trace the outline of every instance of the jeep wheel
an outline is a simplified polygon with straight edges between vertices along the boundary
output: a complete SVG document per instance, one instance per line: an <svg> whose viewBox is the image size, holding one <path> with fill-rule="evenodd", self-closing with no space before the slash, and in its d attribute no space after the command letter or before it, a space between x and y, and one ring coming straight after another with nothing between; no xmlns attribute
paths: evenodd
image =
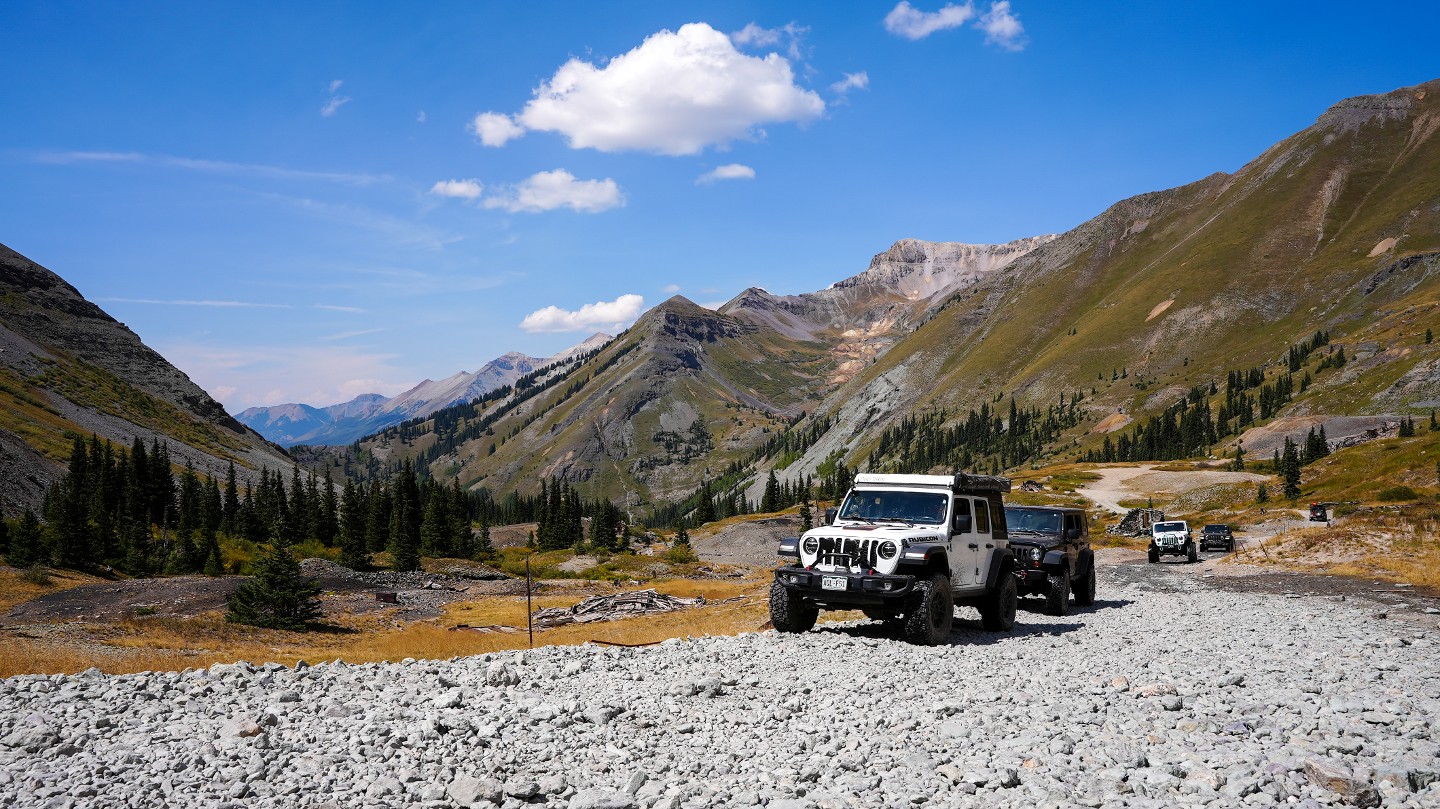
<svg viewBox="0 0 1440 809"><path fill-rule="evenodd" d="M1058 573L1047 575L1046 604L1045 613L1056 616L1063 616L1069 613L1070 589L1070 577L1067 569L1063 569Z"/></svg>
<svg viewBox="0 0 1440 809"><path fill-rule="evenodd" d="M1148 562L1152 564L1159 562L1159 556L1158 549L1152 546L1148 551Z"/></svg>
<svg viewBox="0 0 1440 809"><path fill-rule="evenodd" d="M1198 553L1195 545L1193 543L1188 546L1187 553L1187 562L1194 563L1198 561Z"/></svg>
<svg viewBox="0 0 1440 809"><path fill-rule="evenodd" d="M1234 540L1235 539L1231 538L1226 541L1226 548L1225 548L1227 552L1234 552Z"/></svg>
<svg viewBox="0 0 1440 809"><path fill-rule="evenodd" d="M904 633L907 641L920 645L936 645L945 641L949 637L954 615L954 601L948 577L936 574L927 582L917 582L913 602L914 608L904 619Z"/></svg>
<svg viewBox="0 0 1440 809"><path fill-rule="evenodd" d="M797 633L809 631L816 623L819 611L817 607L806 607L800 599L778 582L773 582L770 591L770 614L772 623L777 631L783 633Z"/></svg>
<svg viewBox="0 0 1440 809"><path fill-rule="evenodd" d="M1096 591L1096 575L1093 558L1088 565L1088 569L1074 591L1075 603L1081 606L1091 606L1095 603Z"/></svg>
<svg viewBox="0 0 1440 809"><path fill-rule="evenodd" d="M1000 577L1000 585L986 595L978 606L981 617L982 628L987 631L1010 631L1014 626L1018 597L1018 593L1014 575L1008 570L1002 570Z"/></svg>

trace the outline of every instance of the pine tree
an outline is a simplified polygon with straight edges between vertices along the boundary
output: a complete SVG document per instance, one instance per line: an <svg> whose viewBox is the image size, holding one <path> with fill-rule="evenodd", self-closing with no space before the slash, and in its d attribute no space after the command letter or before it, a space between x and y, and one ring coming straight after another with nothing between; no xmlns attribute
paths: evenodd
<svg viewBox="0 0 1440 809"><path fill-rule="evenodd" d="M813 528L813 519L808 493L801 502L799 515L801 522L801 533L808 531Z"/></svg>
<svg viewBox="0 0 1440 809"><path fill-rule="evenodd" d="M487 516L483 511L480 516L480 525L475 547L474 558L478 561L489 563L499 557L490 537L490 527Z"/></svg>
<svg viewBox="0 0 1440 809"><path fill-rule="evenodd" d="M420 570L421 566L420 539L420 525L422 518L418 484L412 464L408 458L403 462L401 471L396 483L390 522L390 551L392 555L392 569L398 571Z"/></svg>
<svg viewBox="0 0 1440 809"><path fill-rule="evenodd" d="M316 538L323 546L332 547L337 544L339 532L338 517L338 503L335 485L329 467L325 471L319 497L317 501L317 511Z"/></svg>
<svg viewBox="0 0 1440 809"><path fill-rule="evenodd" d="M1242 445L1237 444L1234 459L1231 465L1232 470L1237 471L1242 471L1245 469L1244 458L1244 451Z"/></svg>
<svg viewBox="0 0 1440 809"><path fill-rule="evenodd" d="M760 511L766 513L772 513L780 509L779 485L773 468L769 473L760 505Z"/></svg>
<svg viewBox="0 0 1440 809"><path fill-rule="evenodd" d="M368 569L372 563L367 549L366 540L367 509L358 486L347 477L342 493L339 505L339 531L340 553L338 559L339 564L355 570Z"/></svg>
<svg viewBox="0 0 1440 809"><path fill-rule="evenodd" d="M1433 333L1431 328L1427 328L1425 332L1424 341L1426 345L1430 345L1433 341Z"/></svg>
<svg viewBox="0 0 1440 809"><path fill-rule="evenodd" d="M229 462L227 466L226 482L223 497L221 530L229 536L237 536L239 525L240 502L239 498L236 469L233 462Z"/></svg>
<svg viewBox="0 0 1440 809"><path fill-rule="evenodd" d="M1262 504L1268 502L1269 498L1268 487L1263 483L1257 484L1256 498L1256 502Z"/></svg>
<svg viewBox="0 0 1440 809"><path fill-rule="evenodd" d="M1283 497L1293 500L1301 495L1301 466L1299 454L1296 445L1286 436L1284 450L1281 457L1281 473L1283 484Z"/></svg>
<svg viewBox="0 0 1440 809"><path fill-rule="evenodd" d="M323 616L319 600L320 589L314 580L303 576L300 565L284 544L271 545L259 562L254 576L239 586L227 600L226 621L275 629L302 630L307 628L307 624Z"/></svg>
<svg viewBox="0 0 1440 809"><path fill-rule="evenodd" d="M24 568L39 564L49 564L49 554L43 543L43 531L37 515L27 507L11 540L10 549L7 555L7 562L11 567Z"/></svg>
<svg viewBox="0 0 1440 809"><path fill-rule="evenodd" d="M713 495L710 480L703 481L694 517L695 523L701 525L715 521L716 517L713 501Z"/></svg>

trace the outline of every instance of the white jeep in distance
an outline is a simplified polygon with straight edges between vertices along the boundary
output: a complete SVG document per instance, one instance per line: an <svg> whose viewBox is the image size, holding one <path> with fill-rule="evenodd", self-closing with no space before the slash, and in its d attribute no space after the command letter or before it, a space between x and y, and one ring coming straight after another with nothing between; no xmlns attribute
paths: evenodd
<svg viewBox="0 0 1440 809"><path fill-rule="evenodd" d="M1184 555L1190 563L1198 561L1198 548L1192 538L1190 529L1187 522L1182 520L1173 520L1153 523L1151 529L1152 535L1148 550L1148 563L1157 563L1163 555Z"/></svg>
<svg viewBox="0 0 1440 809"><path fill-rule="evenodd" d="M795 562L777 569L770 593L770 615L779 632L806 632L815 625L820 609L863 610L868 617L900 625L908 641L933 646L949 636L956 603L978 608L985 630L1008 631L1013 627L1017 601L1014 562L1007 539L1003 494L1011 489L1008 478L971 475L858 474L833 523L810 530L800 537L782 540L777 554L794 558Z"/></svg>

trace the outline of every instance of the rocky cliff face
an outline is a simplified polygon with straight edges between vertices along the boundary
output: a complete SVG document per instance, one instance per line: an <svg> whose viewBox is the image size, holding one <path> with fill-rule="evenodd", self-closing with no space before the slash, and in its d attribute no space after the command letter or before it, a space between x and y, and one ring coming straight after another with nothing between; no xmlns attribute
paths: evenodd
<svg viewBox="0 0 1440 809"><path fill-rule="evenodd" d="M228 415L222 406L127 328L85 298L59 276L10 249L0 245L0 409L0 507L10 514L26 507L37 508L45 490L62 469L69 450L68 433L97 436L128 447L137 437L147 442L156 439L170 443L172 455L180 464L189 461L202 473L222 474L228 461L234 461L244 474L263 466L282 469L291 463L284 453Z"/></svg>

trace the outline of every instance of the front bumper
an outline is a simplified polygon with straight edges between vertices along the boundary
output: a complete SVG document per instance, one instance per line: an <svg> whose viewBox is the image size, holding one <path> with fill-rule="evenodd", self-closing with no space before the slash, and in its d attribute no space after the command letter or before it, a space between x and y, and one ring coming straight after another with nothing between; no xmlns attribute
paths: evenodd
<svg viewBox="0 0 1440 809"><path fill-rule="evenodd" d="M839 606L854 607L894 605L907 599L914 589L916 577L908 575L859 574L813 570L798 566L787 566L775 570L775 581L791 592L818 606L825 607ZM843 590L835 587L842 579L845 585ZM826 587L827 582L833 586Z"/></svg>
<svg viewBox="0 0 1440 809"><path fill-rule="evenodd" d="M1031 591L1038 592L1048 589L1048 571L1037 568L1016 570L1015 574L1018 587L1022 594Z"/></svg>
<svg viewBox="0 0 1440 809"><path fill-rule="evenodd" d="M1150 547L1160 555L1183 555L1187 554L1191 543L1188 541L1180 543L1164 545L1152 542Z"/></svg>
<svg viewBox="0 0 1440 809"><path fill-rule="evenodd" d="M1204 537L1200 543L1201 550L1207 550L1213 547L1218 548L1227 548L1234 539L1228 537L1217 535Z"/></svg>

